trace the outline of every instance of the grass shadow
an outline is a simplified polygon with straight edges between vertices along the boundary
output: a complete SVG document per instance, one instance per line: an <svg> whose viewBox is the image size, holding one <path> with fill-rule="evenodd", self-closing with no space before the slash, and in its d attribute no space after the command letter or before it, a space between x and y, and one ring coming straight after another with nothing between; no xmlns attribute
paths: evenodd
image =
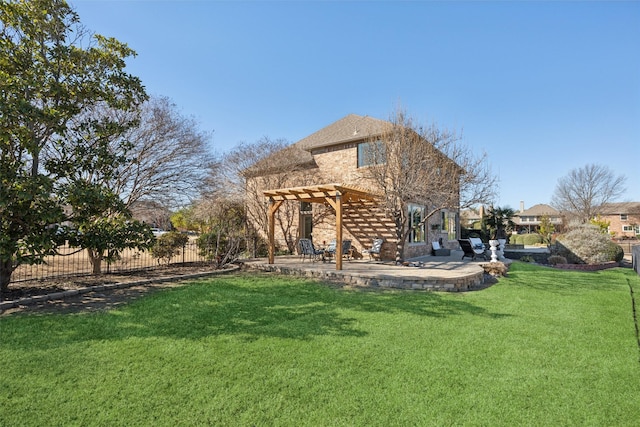
<svg viewBox="0 0 640 427"><path fill-rule="evenodd" d="M21 315L0 319L3 331L2 341L13 346L38 347L53 347L86 340L111 340L135 337L169 337L177 339L199 339L209 336L229 335L248 340L270 337L306 340L325 335L361 337L368 333L359 326L359 320L348 314L353 312L380 313L405 313L417 316L442 317L467 314L497 318L505 315L490 312L484 308L466 301L459 295L445 295L433 292L391 291L366 292L340 289L309 280L263 274L240 273L221 278L202 280L186 286L156 292L118 309L100 312L75 314Z"/></svg>

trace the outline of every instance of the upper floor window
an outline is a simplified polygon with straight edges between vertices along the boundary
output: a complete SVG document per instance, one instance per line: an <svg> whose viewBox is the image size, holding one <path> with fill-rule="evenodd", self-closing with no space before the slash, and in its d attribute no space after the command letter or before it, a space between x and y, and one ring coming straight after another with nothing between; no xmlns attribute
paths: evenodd
<svg viewBox="0 0 640 427"><path fill-rule="evenodd" d="M379 140L374 142L363 142L358 144L357 153L357 165L359 168L373 165L378 164L383 164L385 161L385 144Z"/></svg>
<svg viewBox="0 0 640 427"><path fill-rule="evenodd" d="M620 220L623 221L627 221L628 219L628 215L626 214L620 214Z"/></svg>

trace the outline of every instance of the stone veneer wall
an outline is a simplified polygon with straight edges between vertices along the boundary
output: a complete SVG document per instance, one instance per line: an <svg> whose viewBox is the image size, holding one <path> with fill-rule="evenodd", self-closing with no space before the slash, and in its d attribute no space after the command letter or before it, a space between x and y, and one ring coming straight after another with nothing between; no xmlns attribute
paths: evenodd
<svg viewBox="0 0 640 427"><path fill-rule="evenodd" d="M273 272L286 275L291 275L305 277L321 280L338 282L353 286L360 287L387 288L394 289L439 291L456 292L469 291L475 288L482 286L484 282L484 272L473 273L463 277L449 278L444 278L396 277L385 275L368 276L351 274L351 273L344 271L303 270L296 268L272 264L258 264L252 263L251 267L264 271Z"/></svg>
<svg viewBox="0 0 640 427"><path fill-rule="evenodd" d="M511 250L506 249L504 252L504 256L509 259L514 260L518 260L525 256L533 258L536 263L541 264L548 264L548 259L551 254L547 252L530 252L526 250Z"/></svg>

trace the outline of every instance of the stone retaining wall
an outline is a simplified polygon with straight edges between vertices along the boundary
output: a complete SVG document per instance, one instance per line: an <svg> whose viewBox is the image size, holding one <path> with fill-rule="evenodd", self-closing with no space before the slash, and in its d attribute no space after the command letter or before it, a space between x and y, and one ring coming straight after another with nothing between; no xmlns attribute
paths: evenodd
<svg viewBox="0 0 640 427"><path fill-rule="evenodd" d="M616 262L612 261L610 262L595 264L557 264L553 266L556 268L567 270L590 271L597 271L616 267L620 265Z"/></svg>
<svg viewBox="0 0 640 427"><path fill-rule="evenodd" d="M285 275L292 275L305 277L322 280L344 283L351 286L395 289L418 290L444 291L453 292L468 291L481 286L484 284L484 272L473 273L463 277L449 278L399 277L384 275L370 276L358 275L343 271L303 270L295 268L273 264L252 264L249 266L263 271L274 272Z"/></svg>
<svg viewBox="0 0 640 427"><path fill-rule="evenodd" d="M533 258L536 263L541 264L548 264L548 259L551 253L543 252L537 252L531 251L531 252L524 250L510 250L506 249L504 252L505 257L512 260L518 260L525 256Z"/></svg>

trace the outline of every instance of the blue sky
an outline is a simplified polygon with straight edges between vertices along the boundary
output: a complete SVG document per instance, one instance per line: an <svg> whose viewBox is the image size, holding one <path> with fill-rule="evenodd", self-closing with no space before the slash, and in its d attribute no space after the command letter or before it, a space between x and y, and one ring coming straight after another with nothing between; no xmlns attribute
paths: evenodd
<svg viewBox="0 0 640 427"><path fill-rule="evenodd" d="M498 205L518 208L521 199L527 208L538 203L549 203L558 180L572 169L591 163L601 164L627 177L627 191L621 200L640 201L640 2L552 1L509 2L417 1L119 1L71 0L83 23L91 30L129 44L139 55L129 62L128 70L141 78L149 93L171 97L184 115L193 116L204 131L213 131L212 149L219 154L242 142L254 142L264 136L296 141L351 113L387 119L400 105L415 121L461 132L465 143L478 153L485 151L500 181Z"/></svg>

